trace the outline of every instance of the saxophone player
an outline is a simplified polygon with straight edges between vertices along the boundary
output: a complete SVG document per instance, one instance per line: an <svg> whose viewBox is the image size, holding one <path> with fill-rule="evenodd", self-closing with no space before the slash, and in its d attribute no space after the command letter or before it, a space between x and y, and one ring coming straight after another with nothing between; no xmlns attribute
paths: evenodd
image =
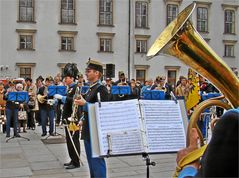
<svg viewBox="0 0 239 178"><path fill-rule="evenodd" d="M88 113L87 104L89 103L93 103L97 102L97 93L101 93L100 94L101 101L108 101L109 98L107 88L101 83L100 78L102 77L103 71L103 67L101 63L97 61L93 60L90 59L88 63L87 62L87 67L85 73L90 85L90 89L88 91L85 95L85 96L75 100L75 103L80 106L83 106L84 114L85 112L84 117L82 129L82 139L84 140L84 144L86 152L90 173L91 178L105 178L106 176L106 164L104 158L94 158L92 157L92 153L89 127L88 122Z"/></svg>
<svg viewBox="0 0 239 178"><path fill-rule="evenodd" d="M79 159L80 151L80 145L79 136L80 131L78 123L73 123L75 127L71 127L72 123L67 119L72 116L73 108L73 101L77 87L78 87L76 82L75 84L75 78L76 80L78 74L78 70L75 63L67 63L63 71L63 76L65 84L68 86L67 96L64 96L57 94L54 95L55 98L61 100L64 105L63 106L63 110L62 117L63 123L67 124L69 124L65 126L66 138L68 152L70 159L71 159L69 163L65 163L64 166L66 166L66 169L74 169L80 167L80 157Z"/></svg>

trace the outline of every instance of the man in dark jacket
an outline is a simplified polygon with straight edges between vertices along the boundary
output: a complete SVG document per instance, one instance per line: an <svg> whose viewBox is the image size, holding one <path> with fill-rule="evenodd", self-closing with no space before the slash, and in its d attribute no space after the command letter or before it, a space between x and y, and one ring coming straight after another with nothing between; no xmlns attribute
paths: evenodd
<svg viewBox="0 0 239 178"><path fill-rule="evenodd" d="M79 130L78 121L69 121L69 119L72 115L73 109L72 105L73 103L73 98L74 98L77 87L77 83L74 82L78 74L78 70L75 64L68 63L65 67L63 71L63 75L65 83L68 87L67 95L65 96L64 96L57 94L54 95L55 98L61 100L62 103L64 103L62 117L63 123L68 124L70 124L65 126L66 138L67 146L69 155L71 159L70 163L65 163L64 166L66 166L66 169L72 169L80 167L80 161L79 157L80 153ZM73 124L76 127L69 127Z"/></svg>
<svg viewBox="0 0 239 178"><path fill-rule="evenodd" d="M103 71L103 67L101 63L97 61L91 60L87 63L86 74L87 80L88 80L90 84L90 88L86 94L84 99L82 96L81 99L79 99L75 100L75 103L81 106L83 106L85 113L85 117L83 122L82 133L82 139L84 139L84 143L87 156L87 158L89 166L91 178L97 178L95 177L105 178L106 176L106 166L104 158L93 158L92 156L92 152L91 145L89 128L88 121L88 116L87 103L94 103L98 101L97 92L98 94L99 92L101 101L108 101L108 92L106 87L101 83L100 79L102 75Z"/></svg>

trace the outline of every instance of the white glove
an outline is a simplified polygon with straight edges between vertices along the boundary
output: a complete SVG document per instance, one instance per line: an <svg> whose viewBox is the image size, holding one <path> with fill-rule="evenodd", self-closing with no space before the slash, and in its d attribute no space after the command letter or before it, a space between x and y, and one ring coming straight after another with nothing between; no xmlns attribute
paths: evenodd
<svg viewBox="0 0 239 178"><path fill-rule="evenodd" d="M60 100L64 97L63 96L59 94L55 94L54 97L55 98Z"/></svg>

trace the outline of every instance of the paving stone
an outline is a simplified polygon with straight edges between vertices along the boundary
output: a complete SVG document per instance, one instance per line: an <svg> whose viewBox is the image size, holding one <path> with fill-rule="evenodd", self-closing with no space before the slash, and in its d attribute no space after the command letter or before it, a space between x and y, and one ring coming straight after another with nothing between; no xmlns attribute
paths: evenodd
<svg viewBox="0 0 239 178"><path fill-rule="evenodd" d="M62 165L57 161L47 161L49 162L43 161L45 162L38 162L30 163L30 165L32 170L44 170L51 169L62 168Z"/></svg>
<svg viewBox="0 0 239 178"><path fill-rule="evenodd" d="M32 175L32 172L30 168L28 167L22 167L20 168L16 168L12 169L14 168L4 169L0 169L0 177L8 177L10 178L15 177L30 176Z"/></svg>

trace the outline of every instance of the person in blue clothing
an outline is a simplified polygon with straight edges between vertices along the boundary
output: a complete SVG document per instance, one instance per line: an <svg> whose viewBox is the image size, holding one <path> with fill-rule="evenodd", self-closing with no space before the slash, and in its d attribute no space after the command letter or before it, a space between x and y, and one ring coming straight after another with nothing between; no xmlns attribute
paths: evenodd
<svg viewBox="0 0 239 178"><path fill-rule="evenodd" d="M101 83L100 78L102 77L103 71L103 66L100 62L93 60L89 60L85 73L90 85L90 88L86 94L81 99L77 99L76 98L75 103L81 106L83 106L85 114L85 117L83 121L82 132L81 138L85 141L84 142L87 158L90 171L91 178L105 178L106 176L106 164L104 158L93 158L92 155L92 151L90 137L90 129L88 123L88 116L87 103L94 103L98 101L97 93L101 93L100 94L101 101L108 101L109 97L107 88Z"/></svg>
<svg viewBox="0 0 239 178"><path fill-rule="evenodd" d="M239 134L238 130L239 126L239 108L237 109L232 109L228 111L219 119L214 128L212 133L212 137L203 155L201 160L197 160L184 167L179 174L178 178L199 177L239 177L238 170L238 148L239 142L238 138ZM198 148L197 147L197 141L198 135L197 130L193 128L190 140L194 143L189 147L179 151L177 155L177 163L184 156Z"/></svg>

